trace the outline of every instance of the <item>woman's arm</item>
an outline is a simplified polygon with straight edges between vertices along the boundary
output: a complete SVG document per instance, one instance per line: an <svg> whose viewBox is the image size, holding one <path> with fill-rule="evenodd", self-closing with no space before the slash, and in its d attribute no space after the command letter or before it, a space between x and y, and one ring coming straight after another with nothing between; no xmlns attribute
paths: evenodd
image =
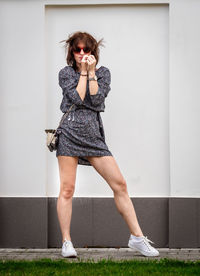
<svg viewBox="0 0 200 276"><path fill-rule="evenodd" d="M98 81L94 80L90 81L89 82L89 87L90 95L96 95L97 92L99 87L98 85ZM93 70L94 71L89 71L88 74L89 74L89 78L91 78L95 76L95 71Z"/></svg>
<svg viewBox="0 0 200 276"><path fill-rule="evenodd" d="M106 67L105 66L103 72L101 72L100 76L99 76L97 81L89 81L89 85L90 95L91 101L93 106L97 106L104 102L105 98L107 97L108 93L111 89L110 85L111 83L111 75L110 70ZM97 89L97 93L96 91Z"/></svg>

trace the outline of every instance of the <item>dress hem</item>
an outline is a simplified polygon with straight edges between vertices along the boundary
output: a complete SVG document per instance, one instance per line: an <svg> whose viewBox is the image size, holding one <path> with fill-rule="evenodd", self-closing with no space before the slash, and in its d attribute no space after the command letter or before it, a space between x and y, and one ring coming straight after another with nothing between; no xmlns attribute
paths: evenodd
<svg viewBox="0 0 200 276"><path fill-rule="evenodd" d="M106 154L100 155L93 155L95 154L90 155L86 155L82 156L78 155L80 156L74 155L63 155L59 154L61 155L56 155L56 157L61 156L67 156L74 157L78 157L78 165L83 165L92 166L88 159L86 158L89 157L93 157L91 156L96 157L110 156L114 156L113 155L112 153L108 154L110 153Z"/></svg>
<svg viewBox="0 0 200 276"><path fill-rule="evenodd" d="M95 157L110 156L114 156L112 154L108 154L98 155L91 154L93 155L71 155L67 154L67 155L62 154L58 154L57 156L56 154L56 157L61 156L78 157L89 157L93 156Z"/></svg>

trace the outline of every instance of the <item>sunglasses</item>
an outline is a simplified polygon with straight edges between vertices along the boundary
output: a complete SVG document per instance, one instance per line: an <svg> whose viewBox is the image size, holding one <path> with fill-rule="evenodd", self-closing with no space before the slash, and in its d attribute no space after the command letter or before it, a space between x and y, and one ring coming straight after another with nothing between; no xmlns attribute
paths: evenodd
<svg viewBox="0 0 200 276"><path fill-rule="evenodd" d="M74 52L79 53L81 52L81 49L83 49L84 53L87 53L91 51L89 47L82 47L84 48L79 47L75 47L73 50Z"/></svg>

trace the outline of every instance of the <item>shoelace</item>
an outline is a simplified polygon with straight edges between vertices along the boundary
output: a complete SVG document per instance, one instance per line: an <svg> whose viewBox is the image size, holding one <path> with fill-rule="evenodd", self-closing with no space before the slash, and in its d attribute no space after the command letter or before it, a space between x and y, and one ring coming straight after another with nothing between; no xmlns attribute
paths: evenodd
<svg viewBox="0 0 200 276"><path fill-rule="evenodd" d="M66 239L65 237L64 242L64 246L68 247L66 246L72 246L71 241L67 240Z"/></svg>
<svg viewBox="0 0 200 276"><path fill-rule="evenodd" d="M144 242L150 250L152 247L148 242L153 243L155 243L146 237L148 236L144 236L143 239Z"/></svg>

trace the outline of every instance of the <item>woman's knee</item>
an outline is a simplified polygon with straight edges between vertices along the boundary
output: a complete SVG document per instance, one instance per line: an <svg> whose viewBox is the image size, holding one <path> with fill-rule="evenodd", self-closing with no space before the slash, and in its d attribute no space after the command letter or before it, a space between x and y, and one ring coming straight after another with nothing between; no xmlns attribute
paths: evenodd
<svg viewBox="0 0 200 276"><path fill-rule="evenodd" d="M117 180L113 186L113 192L116 193L127 193L127 184L125 179L124 178L121 178L117 179Z"/></svg>
<svg viewBox="0 0 200 276"><path fill-rule="evenodd" d="M69 188L65 189L62 189L60 192L60 196L66 199L72 198L74 193L74 188Z"/></svg>
<svg viewBox="0 0 200 276"><path fill-rule="evenodd" d="M72 198L74 193L75 188L74 185L75 187L74 183L71 183L71 184L64 182L66 183L62 183L60 191L60 196L61 196L66 199Z"/></svg>

